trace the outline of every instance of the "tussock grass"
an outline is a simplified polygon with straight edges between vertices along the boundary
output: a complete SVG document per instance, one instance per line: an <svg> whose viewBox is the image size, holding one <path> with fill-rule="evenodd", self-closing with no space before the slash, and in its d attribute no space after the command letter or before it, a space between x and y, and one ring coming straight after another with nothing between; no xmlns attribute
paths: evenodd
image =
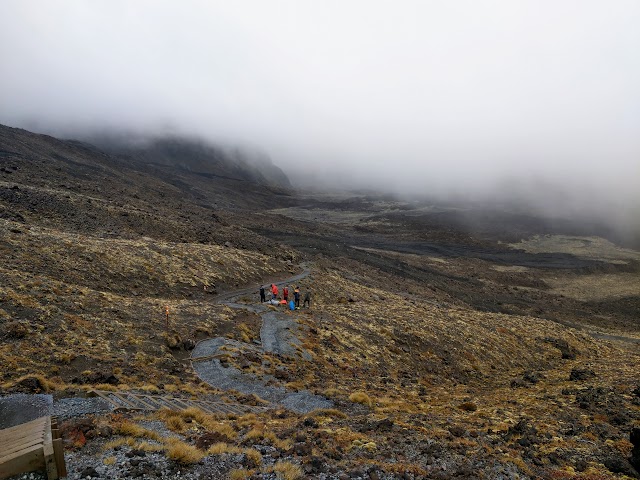
<svg viewBox="0 0 640 480"><path fill-rule="evenodd" d="M207 421L209 421L211 416L206 413L201 409L196 407L190 407L186 409L179 412L181 417L185 419L189 418L194 420L200 424L204 426Z"/></svg>
<svg viewBox="0 0 640 480"><path fill-rule="evenodd" d="M273 471L276 475L278 479L285 480L297 480L303 478L303 474L302 470L299 465L286 461L278 461L273 467Z"/></svg>
<svg viewBox="0 0 640 480"><path fill-rule="evenodd" d="M237 454L243 451L238 447L228 444L224 442L219 442L210 446L206 454L210 455Z"/></svg>
<svg viewBox="0 0 640 480"><path fill-rule="evenodd" d="M198 462L206 455L203 452L194 446L186 443L184 441L174 438L170 438L166 440L166 456L175 461L182 464L190 464Z"/></svg>
<svg viewBox="0 0 640 480"><path fill-rule="evenodd" d="M58 389L63 389L63 385L56 384L55 382L49 380L40 374L27 374L20 377L12 381L7 382L1 385L3 389L9 389L13 388L20 383L26 380L30 379L34 379L38 381L43 388L43 392L47 393L54 391Z"/></svg>
<svg viewBox="0 0 640 480"><path fill-rule="evenodd" d="M363 404L369 406L367 407L372 407L373 404L371 399L370 398L366 393L362 392L354 392L348 397L351 402Z"/></svg>
<svg viewBox="0 0 640 480"><path fill-rule="evenodd" d="M229 472L228 477L229 480L245 480L251 477L254 473L254 471L243 468L238 468L240 469L233 469Z"/></svg>
<svg viewBox="0 0 640 480"><path fill-rule="evenodd" d="M251 413L243 415L236 420L235 424L240 428L242 428L255 425L258 421L258 417L253 413Z"/></svg>
<svg viewBox="0 0 640 480"><path fill-rule="evenodd" d="M162 439L161 435L157 432L144 428L132 422L124 420L116 423L114 428L116 432L121 435L128 436L136 438L140 438L145 437L157 441L161 441Z"/></svg>
<svg viewBox="0 0 640 480"><path fill-rule="evenodd" d="M134 446L135 449L141 450L147 452L156 452L163 451L165 447L161 444L157 443L152 443L147 441L143 441L141 442L137 442Z"/></svg>
<svg viewBox="0 0 640 480"><path fill-rule="evenodd" d="M119 390L114 385L108 384L98 384L93 387L97 390L110 391L114 392Z"/></svg>
<svg viewBox="0 0 640 480"><path fill-rule="evenodd" d="M275 433L271 431L267 431L264 424L259 424L246 433L243 439L243 443L247 444L252 442L257 443L269 444L281 450L289 450L292 446L294 442L290 439L281 439L277 437Z"/></svg>
<svg viewBox="0 0 640 480"><path fill-rule="evenodd" d="M322 392L323 396L327 397L328 398L335 398L341 395L342 393L339 389L333 388L329 388L327 389L326 389Z"/></svg>
<svg viewBox="0 0 640 480"><path fill-rule="evenodd" d="M177 416L171 416L166 419L165 422L168 428L172 431L180 433L187 429L187 425L181 417Z"/></svg>
<svg viewBox="0 0 640 480"><path fill-rule="evenodd" d="M217 421L213 419L208 419L202 424L206 429L211 432L216 432L220 434L225 436L231 440L235 440L238 436L238 433L231 425Z"/></svg>
<svg viewBox="0 0 640 480"><path fill-rule="evenodd" d="M111 450L123 446L128 443L129 440L131 440L133 444L134 440L130 437L121 437L116 439L106 442L103 447L104 450Z"/></svg>
<svg viewBox="0 0 640 480"><path fill-rule="evenodd" d="M251 467L258 467L262 465L263 459L261 453L254 449L244 449L243 452L246 457L247 465Z"/></svg>

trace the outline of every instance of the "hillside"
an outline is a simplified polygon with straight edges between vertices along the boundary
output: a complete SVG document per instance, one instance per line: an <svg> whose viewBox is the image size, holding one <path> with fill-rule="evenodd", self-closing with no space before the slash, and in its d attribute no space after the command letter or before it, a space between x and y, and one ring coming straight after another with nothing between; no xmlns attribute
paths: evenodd
<svg viewBox="0 0 640 480"><path fill-rule="evenodd" d="M50 393L60 405L69 478L316 478L321 479L514 478L598 479L639 477L640 445L632 443L632 432L640 432L640 252L620 246L568 222L553 225L524 215L500 215L471 206L465 211L408 202L374 194L314 195L295 191L271 164L229 157L214 148L170 139L141 147L101 147L0 126L0 394ZM103 408L77 413L64 405L85 405L83 395L93 388L157 394L266 407L263 413L221 415L201 411L111 412ZM311 304L294 311L259 304L258 287L272 282L301 287L302 295L311 292ZM458 221L470 215L477 223Z"/></svg>

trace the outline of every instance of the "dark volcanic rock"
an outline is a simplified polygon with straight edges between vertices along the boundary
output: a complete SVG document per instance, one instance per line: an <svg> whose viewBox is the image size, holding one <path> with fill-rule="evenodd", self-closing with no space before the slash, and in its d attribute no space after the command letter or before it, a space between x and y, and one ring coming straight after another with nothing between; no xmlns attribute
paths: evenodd
<svg viewBox="0 0 640 480"><path fill-rule="evenodd" d="M72 379L72 383L83 384L103 384L118 385L120 382L119 378L114 375L115 374L108 372L100 371L98 372L94 372L78 377Z"/></svg>
<svg viewBox="0 0 640 480"><path fill-rule="evenodd" d="M33 393L38 394L47 391L47 388L43 384L39 378L33 376L29 376L21 380L14 385L10 390L11 391L26 393Z"/></svg>
<svg viewBox="0 0 640 480"><path fill-rule="evenodd" d="M582 381L596 376L592 370L587 369L583 369L573 368L570 374L569 381Z"/></svg>
<svg viewBox="0 0 640 480"><path fill-rule="evenodd" d="M636 476L633 468L629 462L623 458L618 456L611 456L606 458L603 463L607 469L614 473L621 473L630 476Z"/></svg>
<svg viewBox="0 0 640 480"><path fill-rule="evenodd" d="M519 388L528 386L530 384L534 384L538 383L543 376L537 372L530 371L526 371L521 378L517 378L512 380L510 384L511 388Z"/></svg>
<svg viewBox="0 0 640 480"><path fill-rule="evenodd" d="M84 468L80 473L80 478L99 478L100 476L97 471L92 467L91 466Z"/></svg>
<svg viewBox="0 0 640 480"><path fill-rule="evenodd" d="M562 359L567 359L571 360L575 359L579 352L572 346L570 346L566 340L553 338L546 338L545 341L553 345L560 350Z"/></svg>
<svg viewBox="0 0 640 480"><path fill-rule="evenodd" d="M202 435L195 440L195 446L201 450L205 450L209 448L213 444L221 442L228 443L233 440L221 433L217 432L209 432Z"/></svg>
<svg viewBox="0 0 640 480"><path fill-rule="evenodd" d="M636 427L631 430L630 436L630 440L633 445L633 448L631 453L630 462L640 474L640 427Z"/></svg>

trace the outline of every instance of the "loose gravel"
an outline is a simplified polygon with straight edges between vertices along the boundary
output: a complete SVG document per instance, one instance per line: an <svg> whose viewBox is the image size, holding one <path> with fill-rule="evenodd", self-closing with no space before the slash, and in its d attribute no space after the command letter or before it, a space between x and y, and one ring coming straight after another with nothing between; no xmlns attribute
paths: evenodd
<svg viewBox="0 0 640 480"><path fill-rule="evenodd" d="M100 415L109 413L113 411L113 406L108 402L100 398L84 398L76 397L74 398L65 398L57 400L56 401L53 407L53 415L58 417L59 420L62 420L94 414Z"/></svg>
<svg viewBox="0 0 640 480"><path fill-rule="evenodd" d="M51 415L53 410L53 396L44 394L28 394L18 393L0 397L0 429L8 428L37 419L38 418Z"/></svg>
<svg viewBox="0 0 640 480"><path fill-rule="evenodd" d="M200 379L218 388L229 390L233 389L246 394L253 394L272 403L280 405L298 413L305 413L320 408L330 408L334 405L331 401L307 391L291 392L281 386L273 386L268 384L277 380L269 375L259 377L253 374L245 373L231 365L225 366L216 358L203 361L193 361L193 367ZM192 353L192 358L205 357L215 355L221 352L220 348L224 345L232 345L239 342L232 342L222 337L213 338L199 343Z"/></svg>

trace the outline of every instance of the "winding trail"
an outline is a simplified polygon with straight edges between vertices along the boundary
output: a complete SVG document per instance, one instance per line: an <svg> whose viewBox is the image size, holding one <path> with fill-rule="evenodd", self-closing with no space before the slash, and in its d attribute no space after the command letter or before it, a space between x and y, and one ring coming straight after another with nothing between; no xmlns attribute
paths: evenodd
<svg viewBox="0 0 640 480"><path fill-rule="evenodd" d="M255 294L257 288L251 287L222 294L215 297L214 301L232 308L246 310L259 314L262 319L260 334L260 346L220 337L201 340L191 353L191 366L201 380L216 388L238 391L245 394L253 394L272 403L299 413L304 413L321 408L331 408L334 404L329 400L305 390L293 392L280 385L278 380L271 375L259 376L245 372L228 364L223 364L217 356L224 352L223 347L259 354L264 352L293 357L302 353L295 347L301 344L298 335L300 329L295 320L295 314L274 311L262 304L250 304L236 303L240 297ZM302 273L274 283L279 286L295 283L307 277L311 270L304 264ZM302 357L306 360L311 360L311 356L303 350Z"/></svg>

